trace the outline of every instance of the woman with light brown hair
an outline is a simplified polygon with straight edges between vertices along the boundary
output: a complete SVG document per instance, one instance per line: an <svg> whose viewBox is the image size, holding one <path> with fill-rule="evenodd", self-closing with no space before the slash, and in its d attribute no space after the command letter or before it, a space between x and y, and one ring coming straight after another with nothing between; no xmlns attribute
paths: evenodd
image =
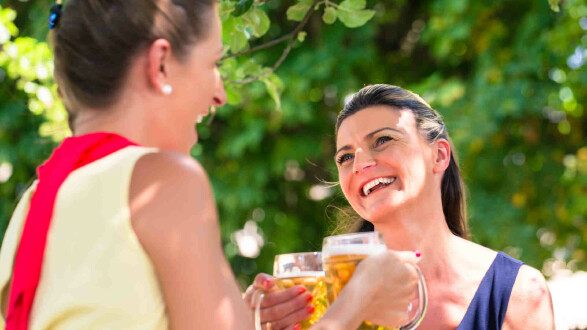
<svg viewBox="0 0 587 330"><path fill-rule="evenodd" d="M250 311L246 308L221 246L217 213L210 183L202 166L189 156L190 147L198 140L195 125L212 107L224 105L226 96L217 65L223 54L220 23L215 0L72 0L53 6L50 19L56 79L74 136L63 141L48 161L38 169L39 177L23 196L12 217L0 251L0 294L2 298L2 317L8 329L192 329L251 329L253 324ZM406 264L416 262L415 258L389 253L369 260L359 272L366 281L355 281L347 292L351 299L343 299L324 320L321 327L344 328L358 324L371 306L357 306L352 298L374 298L384 293L404 299L401 290L377 279L371 268L378 267L399 280L409 281L414 276ZM380 317L391 322L397 317L383 310Z"/></svg>

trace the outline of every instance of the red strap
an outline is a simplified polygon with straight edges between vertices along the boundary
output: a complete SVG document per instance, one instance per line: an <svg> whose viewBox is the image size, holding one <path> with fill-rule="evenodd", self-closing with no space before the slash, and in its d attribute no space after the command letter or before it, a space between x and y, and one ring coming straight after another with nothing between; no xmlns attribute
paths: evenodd
<svg viewBox="0 0 587 330"><path fill-rule="evenodd" d="M52 216L58 189L72 171L121 149L136 144L118 135L110 133L94 133L65 139L59 147L55 149L50 159L37 169L39 182L32 198L15 260L6 323L6 330L16 330L27 329L31 309L40 277L47 236Z"/></svg>

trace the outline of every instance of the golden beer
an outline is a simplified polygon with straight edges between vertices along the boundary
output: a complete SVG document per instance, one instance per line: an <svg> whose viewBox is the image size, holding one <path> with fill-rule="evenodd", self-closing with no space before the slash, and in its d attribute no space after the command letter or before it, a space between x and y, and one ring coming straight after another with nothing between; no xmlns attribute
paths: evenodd
<svg viewBox="0 0 587 330"><path fill-rule="evenodd" d="M276 284L280 289L287 289L297 285L303 285L313 296L312 304L315 309L314 313L307 319L300 323L302 329L307 329L321 318L326 311L328 306L326 286L324 272L316 271L301 271L303 272L289 274L287 273L275 278Z"/></svg>
<svg viewBox="0 0 587 330"><path fill-rule="evenodd" d="M368 257L369 255L379 253L386 250L385 245L367 245L352 244L341 246L331 246L323 249L323 264L327 281L327 286L328 300L330 304L338 297L344 287L351 278L359 262ZM379 326L366 321L360 325L358 329L363 330L379 330L398 329L387 327Z"/></svg>

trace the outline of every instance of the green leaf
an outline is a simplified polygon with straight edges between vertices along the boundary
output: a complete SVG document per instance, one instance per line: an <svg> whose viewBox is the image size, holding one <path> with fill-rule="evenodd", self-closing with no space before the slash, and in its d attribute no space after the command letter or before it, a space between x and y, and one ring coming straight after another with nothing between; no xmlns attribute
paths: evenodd
<svg viewBox="0 0 587 330"><path fill-rule="evenodd" d="M242 78L252 75L257 75L261 73L261 65L258 63L253 59L248 59L250 60L239 63L237 68L236 69L236 70L241 77Z"/></svg>
<svg viewBox="0 0 587 330"><path fill-rule="evenodd" d="M226 20L233 11L234 11L235 7L235 2L229 1L220 1L218 11L222 21Z"/></svg>
<svg viewBox="0 0 587 330"><path fill-rule="evenodd" d="M297 36L297 40L300 42L303 42L304 41L306 36L307 36L307 33L304 31L300 31L302 32L299 32Z"/></svg>
<svg viewBox="0 0 587 330"><path fill-rule="evenodd" d="M288 8L287 12L287 16L288 20L297 21L301 21L311 6L311 3L303 2L301 2Z"/></svg>
<svg viewBox="0 0 587 330"><path fill-rule="evenodd" d="M347 9L353 11L361 10L365 8L366 6L366 0L345 0L340 3L339 8Z"/></svg>
<svg viewBox="0 0 587 330"><path fill-rule="evenodd" d="M226 19L222 21L222 38L224 43L230 45L230 41L232 38L231 36L236 28L236 25L235 18L231 16L227 16L227 18Z"/></svg>
<svg viewBox="0 0 587 330"><path fill-rule="evenodd" d="M255 0L239 0L235 7L234 11L231 14L232 16L237 17L242 15L248 11L252 5L254 1Z"/></svg>
<svg viewBox="0 0 587 330"><path fill-rule="evenodd" d="M366 10L352 11L337 9L337 16L340 21L346 26L352 28L358 27L363 25L373 17L376 11L370 10Z"/></svg>
<svg viewBox="0 0 587 330"><path fill-rule="evenodd" d="M231 52L234 53L242 51L248 44L248 40L246 35L243 31L235 30L234 31L234 32L229 35L229 40L227 40L230 46Z"/></svg>
<svg viewBox="0 0 587 330"><path fill-rule="evenodd" d="M231 105L238 105L242 102L242 98L241 94L236 88L234 85L228 84L226 87L227 103Z"/></svg>
<svg viewBox="0 0 587 330"><path fill-rule="evenodd" d="M331 7L327 7L324 12L323 16L322 17L323 21L327 24L333 24L336 20L337 16L337 12L335 8Z"/></svg>
<svg viewBox="0 0 587 330"><path fill-rule="evenodd" d="M3 8L5 9L0 8L0 21L2 24L6 24L7 22L11 22L15 20L16 16L16 11L13 10L9 8Z"/></svg>
<svg viewBox="0 0 587 330"><path fill-rule="evenodd" d="M10 40L11 37L16 37L19 32L18 28L15 26L13 22L16 17L16 11L12 10L8 8L3 9L2 10L0 6L0 45Z"/></svg>
<svg viewBox="0 0 587 330"><path fill-rule="evenodd" d="M270 20L266 13L262 9L255 8L255 9L248 11L245 15L241 16L245 23L249 24L252 28L253 36L258 37L256 38L263 36L268 30L270 26Z"/></svg>
<svg viewBox="0 0 587 330"><path fill-rule="evenodd" d="M559 3L560 5L560 0L549 0L549 4L552 11L557 12L561 11L560 10Z"/></svg>
<svg viewBox="0 0 587 330"><path fill-rule="evenodd" d="M263 78L267 91L274 101L276 105L276 109L281 109L281 98L280 96L283 89L283 83L279 77L275 73Z"/></svg>

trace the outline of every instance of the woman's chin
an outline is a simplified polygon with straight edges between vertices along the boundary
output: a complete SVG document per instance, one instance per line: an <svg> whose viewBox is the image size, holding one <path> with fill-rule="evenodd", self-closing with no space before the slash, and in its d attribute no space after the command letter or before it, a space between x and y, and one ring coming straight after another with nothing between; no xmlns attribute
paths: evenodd
<svg viewBox="0 0 587 330"><path fill-rule="evenodd" d="M198 137L197 132L194 131L194 133L192 133L188 136L186 136L181 140L183 141L176 141L178 142L176 146L175 151L182 153L182 154L191 155L191 150L193 147L198 141Z"/></svg>
<svg viewBox="0 0 587 330"><path fill-rule="evenodd" d="M368 210L364 210L362 217L366 219L375 224L379 224L387 222L393 217L394 213L397 213L397 208L390 205L381 205L377 206L374 206Z"/></svg>
<svg viewBox="0 0 587 330"><path fill-rule="evenodd" d="M363 217L363 218L374 224L381 224L386 222L386 221L385 217L379 214L370 214Z"/></svg>
<svg viewBox="0 0 587 330"><path fill-rule="evenodd" d="M197 129L194 128L193 132L189 137L189 143L190 148L198 142L199 136L197 130Z"/></svg>

